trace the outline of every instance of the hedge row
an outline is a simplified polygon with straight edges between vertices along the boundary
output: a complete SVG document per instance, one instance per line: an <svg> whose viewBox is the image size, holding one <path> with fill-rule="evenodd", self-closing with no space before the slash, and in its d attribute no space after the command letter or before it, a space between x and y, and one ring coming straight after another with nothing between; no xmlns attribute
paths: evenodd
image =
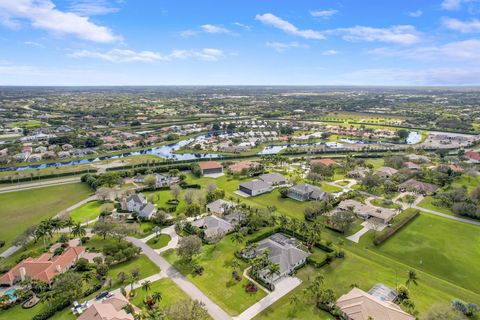
<svg viewBox="0 0 480 320"><path fill-rule="evenodd" d="M93 172L95 170L83 170L79 171L68 172L49 174L38 176L30 177L14 178L13 174L14 174L12 171L12 180L3 178L4 179L0 180L0 184L7 184L21 182L25 182L30 181L47 179L56 178L75 175L80 175Z"/></svg>
<svg viewBox="0 0 480 320"><path fill-rule="evenodd" d="M404 211L404 217L399 221L395 223L392 227L384 229L379 235L377 235L373 241L374 245L379 245L388 239L392 236L398 231L412 221L418 216L420 215L420 212L417 210L412 211L408 209Z"/></svg>

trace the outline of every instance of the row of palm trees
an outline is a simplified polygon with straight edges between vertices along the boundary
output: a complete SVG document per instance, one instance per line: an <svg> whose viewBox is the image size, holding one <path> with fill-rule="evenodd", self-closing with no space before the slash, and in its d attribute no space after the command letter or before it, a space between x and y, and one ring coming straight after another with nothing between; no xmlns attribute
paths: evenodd
<svg viewBox="0 0 480 320"><path fill-rule="evenodd" d="M54 217L42 221L37 225L33 231L33 237L36 242L41 239L43 240L44 249L46 249L49 240L57 233L66 228L70 230L71 235L74 237L82 237L86 235L86 228L80 222L76 223L70 218L64 219Z"/></svg>

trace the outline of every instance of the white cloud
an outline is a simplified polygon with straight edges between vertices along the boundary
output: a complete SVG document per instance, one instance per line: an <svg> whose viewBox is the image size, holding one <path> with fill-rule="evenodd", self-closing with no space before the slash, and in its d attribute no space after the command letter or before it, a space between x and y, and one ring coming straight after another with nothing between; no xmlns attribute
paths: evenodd
<svg viewBox="0 0 480 320"><path fill-rule="evenodd" d="M291 23L285 20L270 13L266 13L261 15L256 15L255 19L263 23L264 24L272 26L285 32L286 33L302 37L306 39L314 39L318 40L320 39L324 39L325 37L321 32L308 29L301 30Z"/></svg>
<svg viewBox="0 0 480 320"><path fill-rule="evenodd" d="M44 48L46 47L42 44L32 41L25 41L24 44L31 46L37 47L40 48Z"/></svg>
<svg viewBox="0 0 480 320"><path fill-rule="evenodd" d="M312 11L310 12L311 16L316 17L324 18L328 18L338 13L338 10L330 9L326 10L322 10Z"/></svg>
<svg viewBox="0 0 480 320"><path fill-rule="evenodd" d="M249 25L248 25L238 22L234 22L233 25L240 27L246 30L250 30L253 28Z"/></svg>
<svg viewBox="0 0 480 320"><path fill-rule="evenodd" d="M438 46L426 46L413 48L404 50L400 50L397 48L379 48L368 51L370 52L368 53L385 56L395 56L404 57L412 59L429 60L451 59L464 60L476 60L480 59L480 40L471 39L468 40L453 42Z"/></svg>
<svg viewBox="0 0 480 320"><path fill-rule="evenodd" d="M119 8L112 5L109 1L105 0L71 0L71 3L69 7L69 11L76 13L82 16L104 15L107 14L119 12Z"/></svg>
<svg viewBox="0 0 480 320"><path fill-rule="evenodd" d="M414 26L408 25L398 25L387 28L378 28L362 26L357 26L349 28L341 28L329 31L334 33L338 32L343 34L343 38L348 41L359 41L374 42L376 41L381 42L394 43L407 45L415 43L420 41L420 37L419 33Z"/></svg>
<svg viewBox="0 0 480 320"><path fill-rule="evenodd" d="M339 54L339 51L335 50L331 50L333 49L330 50L326 50L321 53L322 55L327 56L333 56Z"/></svg>
<svg viewBox="0 0 480 320"><path fill-rule="evenodd" d="M120 40L118 36L114 35L110 29L106 27L98 25L90 21L88 17L83 17L75 13L62 11L56 8L54 3L50 0L4 0L0 2L0 11L3 11L2 15L7 18L2 20L13 21L18 24L18 20L28 20L33 27L49 31L59 35L73 35L81 39L90 41L106 43L113 42Z"/></svg>
<svg viewBox="0 0 480 320"><path fill-rule="evenodd" d="M200 25L201 30L207 33L228 33L231 32L227 29L221 26L209 24L205 24L201 26Z"/></svg>
<svg viewBox="0 0 480 320"><path fill-rule="evenodd" d="M462 0L444 0L441 4L442 9L451 11L452 10L459 10L462 2Z"/></svg>
<svg viewBox="0 0 480 320"><path fill-rule="evenodd" d="M75 58L94 58L115 63L136 62L146 62L148 63L160 61L170 61L179 59L196 58L201 60L216 61L224 56L223 50L208 48L199 50L180 50L178 49L174 50L168 54L163 54L153 51L136 51L125 49L114 49L105 52L88 50L82 50L74 52L68 56Z"/></svg>
<svg viewBox="0 0 480 320"><path fill-rule="evenodd" d="M476 19L473 19L468 21L464 21L452 18L444 18L443 21L443 25L449 29L461 32L462 33L471 33L480 32L480 20Z"/></svg>
<svg viewBox="0 0 480 320"><path fill-rule="evenodd" d="M409 12L409 16L412 17L417 18L422 16L423 15L423 11L421 10L417 10L415 11Z"/></svg>
<svg viewBox="0 0 480 320"><path fill-rule="evenodd" d="M268 42L267 41L266 46L272 48L278 52L282 52L292 48L305 48L309 46L305 45L304 45L297 42L291 42L287 43L281 42Z"/></svg>

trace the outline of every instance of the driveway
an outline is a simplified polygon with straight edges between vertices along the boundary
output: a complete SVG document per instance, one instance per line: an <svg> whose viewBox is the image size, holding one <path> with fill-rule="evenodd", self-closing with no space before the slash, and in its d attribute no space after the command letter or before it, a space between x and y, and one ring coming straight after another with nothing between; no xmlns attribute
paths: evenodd
<svg viewBox="0 0 480 320"><path fill-rule="evenodd" d="M265 297L250 307L239 315L233 318L237 320L248 320L253 318L284 296L290 292L302 283L302 281L295 277L285 277L278 281L275 285L275 290L271 292Z"/></svg>
<svg viewBox="0 0 480 320"><path fill-rule="evenodd" d="M136 246L142 249L143 253L167 275L170 279L176 283L178 287L186 293L191 299L203 302L211 317L215 320L224 320L231 319L230 315L227 313L211 300L191 282L162 257L144 242L138 239L131 237L127 237L126 240L127 240Z"/></svg>

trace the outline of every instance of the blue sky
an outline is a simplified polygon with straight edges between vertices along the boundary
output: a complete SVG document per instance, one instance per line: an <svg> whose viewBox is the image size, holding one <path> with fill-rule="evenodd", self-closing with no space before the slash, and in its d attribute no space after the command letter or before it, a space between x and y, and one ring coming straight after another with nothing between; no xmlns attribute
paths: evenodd
<svg viewBox="0 0 480 320"><path fill-rule="evenodd" d="M230 1L220 0L169 0L0 0L0 85L307 85L480 85L480 0L411 0L397 1L375 0L310 0L255 0Z"/></svg>

